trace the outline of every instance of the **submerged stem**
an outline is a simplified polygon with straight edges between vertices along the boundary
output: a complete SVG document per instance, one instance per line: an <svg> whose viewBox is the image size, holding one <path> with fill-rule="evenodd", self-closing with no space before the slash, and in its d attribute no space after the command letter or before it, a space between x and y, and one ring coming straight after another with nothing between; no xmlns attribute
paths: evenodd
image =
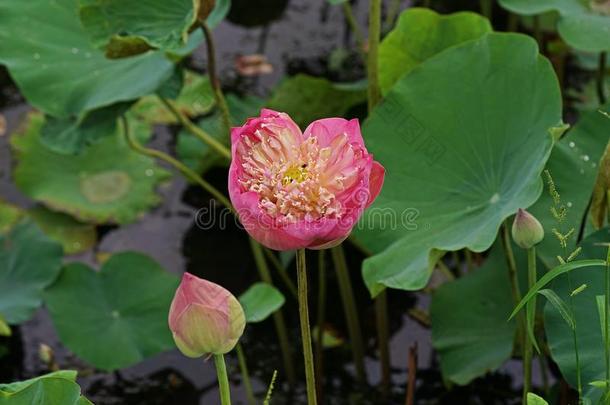
<svg viewBox="0 0 610 405"><path fill-rule="evenodd" d="M298 249L296 258L298 281L298 292L299 310L301 333L304 359L306 380L308 405L317 405L316 388L314 366L311 333L309 319L307 281L306 256L305 249Z"/></svg>
<svg viewBox="0 0 610 405"><path fill-rule="evenodd" d="M221 405L229 405L231 404L229 383L223 354L213 355L214 358L219 386L219 390L221 401Z"/></svg>
<svg viewBox="0 0 610 405"><path fill-rule="evenodd" d="M349 274L344 251L342 244L331 249L332 256L336 272L339 285L340 293L343 304L351 344L352 352L357 378L361 383L366 381L366 372L364 362L364 353L362 337L362 333L358 316L358 311Z"/></svg>
<svg viewBox="0 0 610 405"><path fill-rule="evenodd" d="M256 399L254 395L249 373L245 356L243 349L239 341L236 346L236 351L238 359L240 370L242 377L246 394L248 405L256 405Z"/></svg>
<svg viewBox="0 0 610 405"><path fill-rule="evenodd" d="M217 105L221 112L225 132L228 136L231 125L230 113L220 85L220 81L217 74L216 63L215 47L212 32L206 23L202 22L200 24L205 36L207 50L208 64L208 73Z"/></svg>

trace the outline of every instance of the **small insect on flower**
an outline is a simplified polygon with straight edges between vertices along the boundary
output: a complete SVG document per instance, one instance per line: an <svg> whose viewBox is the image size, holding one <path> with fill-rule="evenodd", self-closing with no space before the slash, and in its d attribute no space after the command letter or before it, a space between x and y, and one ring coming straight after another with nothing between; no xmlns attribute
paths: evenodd
<svg viewBox="0 0 610 405"><path fill-rule="evenodd" d="M232 160L229 176L229 194L242 223L249 234L263 245L276 250L288 250L304 248L319 249L331 247L338 244L347 237L365 209L370 205L380 192L386 170L367 152L360 130L358 121L332 118L315 121L303 133L287 114L264 109L259 118L251 118L241 127L232 129Z"/></svg>
<svg viewBox="0 0 610 405"><path fill-rule="evenodd" d="M239 302L229 291L214 283L196 277L188 273L185 273L172 301L169 314L169 326L176 344L182 353L186 356L195 358L211 354L224 354L232 350L243 333L245 326L245 319L244 312Z"/></svg>

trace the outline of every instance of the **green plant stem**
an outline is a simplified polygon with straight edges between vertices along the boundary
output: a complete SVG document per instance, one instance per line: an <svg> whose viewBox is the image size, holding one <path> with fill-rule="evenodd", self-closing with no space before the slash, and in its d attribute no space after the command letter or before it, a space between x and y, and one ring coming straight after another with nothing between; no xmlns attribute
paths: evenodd
<svg viewBox="0 0 610 405"><path fill-rule="evenodd" d="M605 388L605 398L609 398L610 394L610 335L609 331L610 323L610 246L608 249L606 269L605 276L605 304L604 329L605 333L604 336L605 340L604 344L605 348L605 379L606 383Z"/></svg>
<svg viewBox="0 0 610 405"><path fill-rule="evenodd" d="M599 62L597 78L597 90L599 102L600 106L606 104L605 86L606 66L607 52L601 52L599 56Z"/></svg>
<svg viewBox="0 0 610 405"><path fill-rule="evenodd" d="M527 403L527 393L531 391L532 369L533 347L533 342L531 341L529 333L525 333L525 342L523 360L524 373L523 392L523 398L522 396L523 403ZM528 287L531 289L537 281L536 269L536 251L535 247L527 249L528 267ZM531 318L531 322L535 323L535 319L536 299L534 298L527 303L527 312L533 311L533 314ZM533 329L533 325L527 325L527 327Z"/></svg>
<svg viewBox="0 0 610 405"><path fill-rule="evenodd" d="M481 13L484 16L492 23L492 1L490 0L481 0L479 1L480 5Z"/></svg>
<svg viewBox="0 0 610 405"><path fill-rule="evenodd" d="M246 360L242 345L238 342L236 346L236 351L238 359L240 370L242 377L246 394L248 405L256 405L256 399L254 395Z"/></svg>
<svg viewBox="0 0 610 405"><path fill-rule="evenodd" d="M468 248L464 249L464 252L466 260L466 264L467 266L466 271L467 273L471 272L474 268L474 265L472 253Z"/></svg>
<svg viewBox="0 0 610 405"><path fill-rule="evenodd" d="M305 249L299 249L296 254L298 297L300 323L306 379L308 405L317 405L315 376L311 334L309 319L308 300L306 257Z"/></svg>
<svg viewBox="0 0 610 405"><path fill-rule="evenodd" d="M129 146L135 151L139 153L165 162L180 172L184 176L199 185L223 205L234 213L235 212L228 198L224 196L221 192L214 187L195 172L179 161L166 153L140 145L136 139L131 136L128 122L126 118L122 116L123 130L125 138Z"/></svg>
<svg viewBox="0 0 610 405"><path fill-rule="evenodd" d="M223 94L219 79L217 73L215 48L212 31L205 22L201 22L200 25L204 33L206 42L208 62L208 73L218 108L220 109L223 122L227 136L228 137L231 126L231 121L229 109Z"/></svg>
<svg viewBox="0 0 610 405"><path fill-rule="evenodd" d="M379 354L381 366L381 389L382 393L386 399L389 394L391 383L390 361L389 340L389 328L387 302L387 291L384 290L375 298L376 322L379 345Z"/></svg>
<svg viewBox="0 0 610 405"><path fill-rule="evenodd" d="M386 17L384 25L387 30L392 28L398 15L400 11L402 0L391 0L389 5L387 9Z"/></svg>
<svg viewBox="0 0 610 405"><path fill-rule="evenodd" d="M516 306L521 300L521 295L516 265L509 234L509 230L508 219L502 226L502 245L507 262L511 287L511 291L514 302ZM525 318L521 312L517 317L517 323L516 338L520 346L522 351L525 347L524 343L525 333Z"/></svg>
<svg viewBox="0 0 610 405"><path fill-rule="evenodd" d="M323 383L324 363L323 359L324 353L324 347L323 343L325 318L326 296L327 292L326 283L326 262L325 258L326 254L326 250L319 250L318 257L318 291L317 314L316 323L317 321L317 330L315 354L315 370L317 377L316 381L317 385L317 397L319 402L323 404Z"/></svg>
<svg viewBox="0 0 610 405"><path fill-rule="evenodd" d="M455 276L443 261L442 258L438 260L437 265L440 270L445 276L449 281L454 281L456 277Z"/></svg>
<svg viewBox="0 0 610 405"><path fill-rule="evenodd" d="M364 361L364 351L363 346L362 333L358 315L358 311L354 296L353 290L345 257L345 253L341 244L331 249L334 266L337 274L341 298L343 303L345 316L347 323L356 375L360 383L366 382L366 373Z"/></svg>
<svg viewBox="0 0 610 405"><path fill-rule="evenodd" d="M280 277L288 289L295 299L297 299L297 290L295 284L289 276L286 270L275 254L268 248L263 248L266 257L271 263L278 273Z"/></svg>
<svg viewBox="0 0 610 405"><path fill-rule="evenodd" d="M378 75L378 55L381 25L381 0L370 0L369 17L369 47L367 67L368 85L368 106L369 114L379 102L381 98L381 94Z"/></svg>
<svg viewBox="0 0 610 405"><path fill-rule="evenodd" d="M231 151L223 144L214 138L204 130L195 124L187 117L177 109L175 107L170 101L162 97L159 97L162 102L166 107L176 118L185 129L198 138L204 143L211 147L216 153L230 161L231 159Z"/></svg>
<svg viewBox="0 0 610 405"><path fill-rule="evenodd" d="M296 374L294 370L287 329L282 311L278 310L272 314L279 342L286 375L288 380L291 385L296 383ZM264 257L263 248L260 244L253 239L249 238L251 248L259 274L262 280L269 284L273 284L272 277Z"/></svg>
<svg viewBox="0 0 610 405"><path fill-rule="evenodd" d="M221 401L221 405L229 405L231 404L229 383L223 354L213 355L215 364L219 386L219 389Z"/></svg>
<svg viewBox="0 0 610 405"><path fill-rule="evenodd" d="M360 27L355 17L349 0L342 3L342 8L347 22L350 28L354 34L357 47L358 47L358 51L362 58L365 63L366 63L365 43L364 36Z"/></svg>

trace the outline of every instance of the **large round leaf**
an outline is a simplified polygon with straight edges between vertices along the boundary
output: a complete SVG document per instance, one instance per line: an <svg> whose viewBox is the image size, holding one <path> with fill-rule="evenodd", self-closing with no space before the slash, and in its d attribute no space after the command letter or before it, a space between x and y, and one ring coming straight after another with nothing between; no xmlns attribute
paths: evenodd
<svg viewBox="0 0 610 405"><path fill-rule="evenodd" d="M493 34L449 49L423 63L397 82L380 106L375 109L363 129L368 148L386 168L385 185L375 203L365 214L355 235L374 255L363 263L364 280L374 296L385 287L413 290L425 287L439 250L458 250L466 247L473 251L484 251L492 245L501 222L522 207L527 207L537 200L542 189L540 174L551 150L552 140L549 130L561 120L561 96L555 75L549 62L538 54L535 42L522 34Z"/></svg>
<svg viewBox="0 0 610 405"><path fill-rule="evenodd" d="M493 30L487 19L477 14L469 12L461 12L448 15L440 15L430 9L422 8L410 8L402 13L395 27L384 39L380 45L379 54L379 79L381 88L384 94L388 92L398 79L412 70L416 66L445 49L469 40L476 39Z"/></svg>
<svg viewBox="0 0 610 405"><path fill-rule="evenodd" d="M597 4L597 0L498 0L504 8L519 14L532 15L553 11L559 12L560 16L558 23L558 29L561 36L570 46L583 51L598 52L610 50L610 6L606 3Z"/></svg>
<svg viewBox="0 0 610 405"><path fill-rule="evenodd" d="M17 324L28 320L41 304L43 290L55 280L60 271L63 252L61 245L48 239L35 225L28 223L21 223L16 226L6 235L0 235L0 314L9 324Z"/></svg>
<svg viewBox="0 0 610 405"><path fill-rule="evenodd" d="M597 111L583 113L579 121L560 142L556 144L546 167L549 171L567 211L563 224L565 234L571 228L575 228L575 235L568 240L567 249L571 252L576 246L576 235L580 231L582 220L587 221L586 214L599 166L599 161L610 136L610 121ZM544 239L537 247L537 254L547 267L551 268L559 264L557 260L558 255L565 257L564 252L551 230L557 227L557 221L551 213L550 208L554 204L547 186L539 199L529 210L542 224L547 233Z"/></svg>
<svg viewBox="0 0 610 405"><path fill-rule="evenodd" d="M467 384L475 378L499 367L511 356L515 331L515 321L506 322L513 307L508 271L505 257L498 242L483 266L474 272L452 282L445 284L433 294L430 311L432 327L432 343L439 356L441 369L445 378L458 384Z"/></svg>
<svg viewBox="0 0 610 405"><path fill-rule="evenodd" d="M24 131L13 136L11 141L18 162L13 174L16 185L26 195L49 206L55 210L65 212L85 222L103 223L108 222L125 223L134 221L148 209L156 205L161 200L154 190L158 183L168 177L168 172L156 165L154 161L131 150L119 134L109 135L88 148L78 155L68 156L53 152L42 145L40 138L40 129L43 124L43 116L34 113L30 115ZM148 129L131 122L133 136L146 137Z"/></svg>
<svg viewBox="0 0 610 405"><path fill-rule="evenodd" d="M0 63L6 65L22 92L31 104L49 114L62 117L79 114L83 111L110 105L116 102L135 99L153 92L172 75L173 63L162 52L150 52L136 57L117 60L107 60L104 54L92 46L80 23L77 0L3 0L0 4Z"/></svg>
<svg viewBox="0 0 610 405"><path fill-rule="evenodd" d="M135 253L121 253L111 257L98 273L84 264L77 263L69 264L63 269L59 278L46 292L45 301L62 342L78 356L95 366L105 370L114 370L135 364L146 358L175 347L167 323L167 316L171 300L179 282L177 277L167 272L149 257Z"/></svg>
<svg viewBox="0 0 610 405"><path fill-rule="evenodd" d="M91 402L81 395L81 390L76 382L77 372L67 370L65 371L58 371L31 379L8 384L0 384L0 404L5 405L43 405L50 404L73 405L92 405Z"/></svg>
<svg viewBox="0 0 610 405"><path fill-rule="evenodd" d="M605 379L604 342L602 336L602 331L596 296L604 296L605 274L606 269L601 266L588 269L578 270L560 277L553 283L552 288L566 303L570 302L570 293L579 286L586 284L587 288L572 298L571 303L576 324L578 346L582 377L582 382L586 396L591 397L595 403L601 392L588 384L591 382ZM575 355L572 331L557 310L551 305L546 304L545 309L545 328L552 357L559 366L564 377L574 388L577 384ZM610 228L606 228L591 235L581 243L583 249L578 259L605 259L607 254L608 246L602 245L610 242Z"/></svg>

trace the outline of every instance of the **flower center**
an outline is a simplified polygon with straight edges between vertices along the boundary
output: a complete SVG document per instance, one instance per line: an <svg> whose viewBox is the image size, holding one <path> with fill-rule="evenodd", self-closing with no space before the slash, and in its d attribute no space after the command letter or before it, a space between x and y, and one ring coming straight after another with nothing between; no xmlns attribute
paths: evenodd
<svg viewBox="0 0 610 405"><path fill-rule="evenodd" d="M302 183L309 178L309 173L307 169L307 165L305 162L304 164L291 166L284 172L284 176L282 180L282 185L287 186L294 182L298 183Z"/></svg>

